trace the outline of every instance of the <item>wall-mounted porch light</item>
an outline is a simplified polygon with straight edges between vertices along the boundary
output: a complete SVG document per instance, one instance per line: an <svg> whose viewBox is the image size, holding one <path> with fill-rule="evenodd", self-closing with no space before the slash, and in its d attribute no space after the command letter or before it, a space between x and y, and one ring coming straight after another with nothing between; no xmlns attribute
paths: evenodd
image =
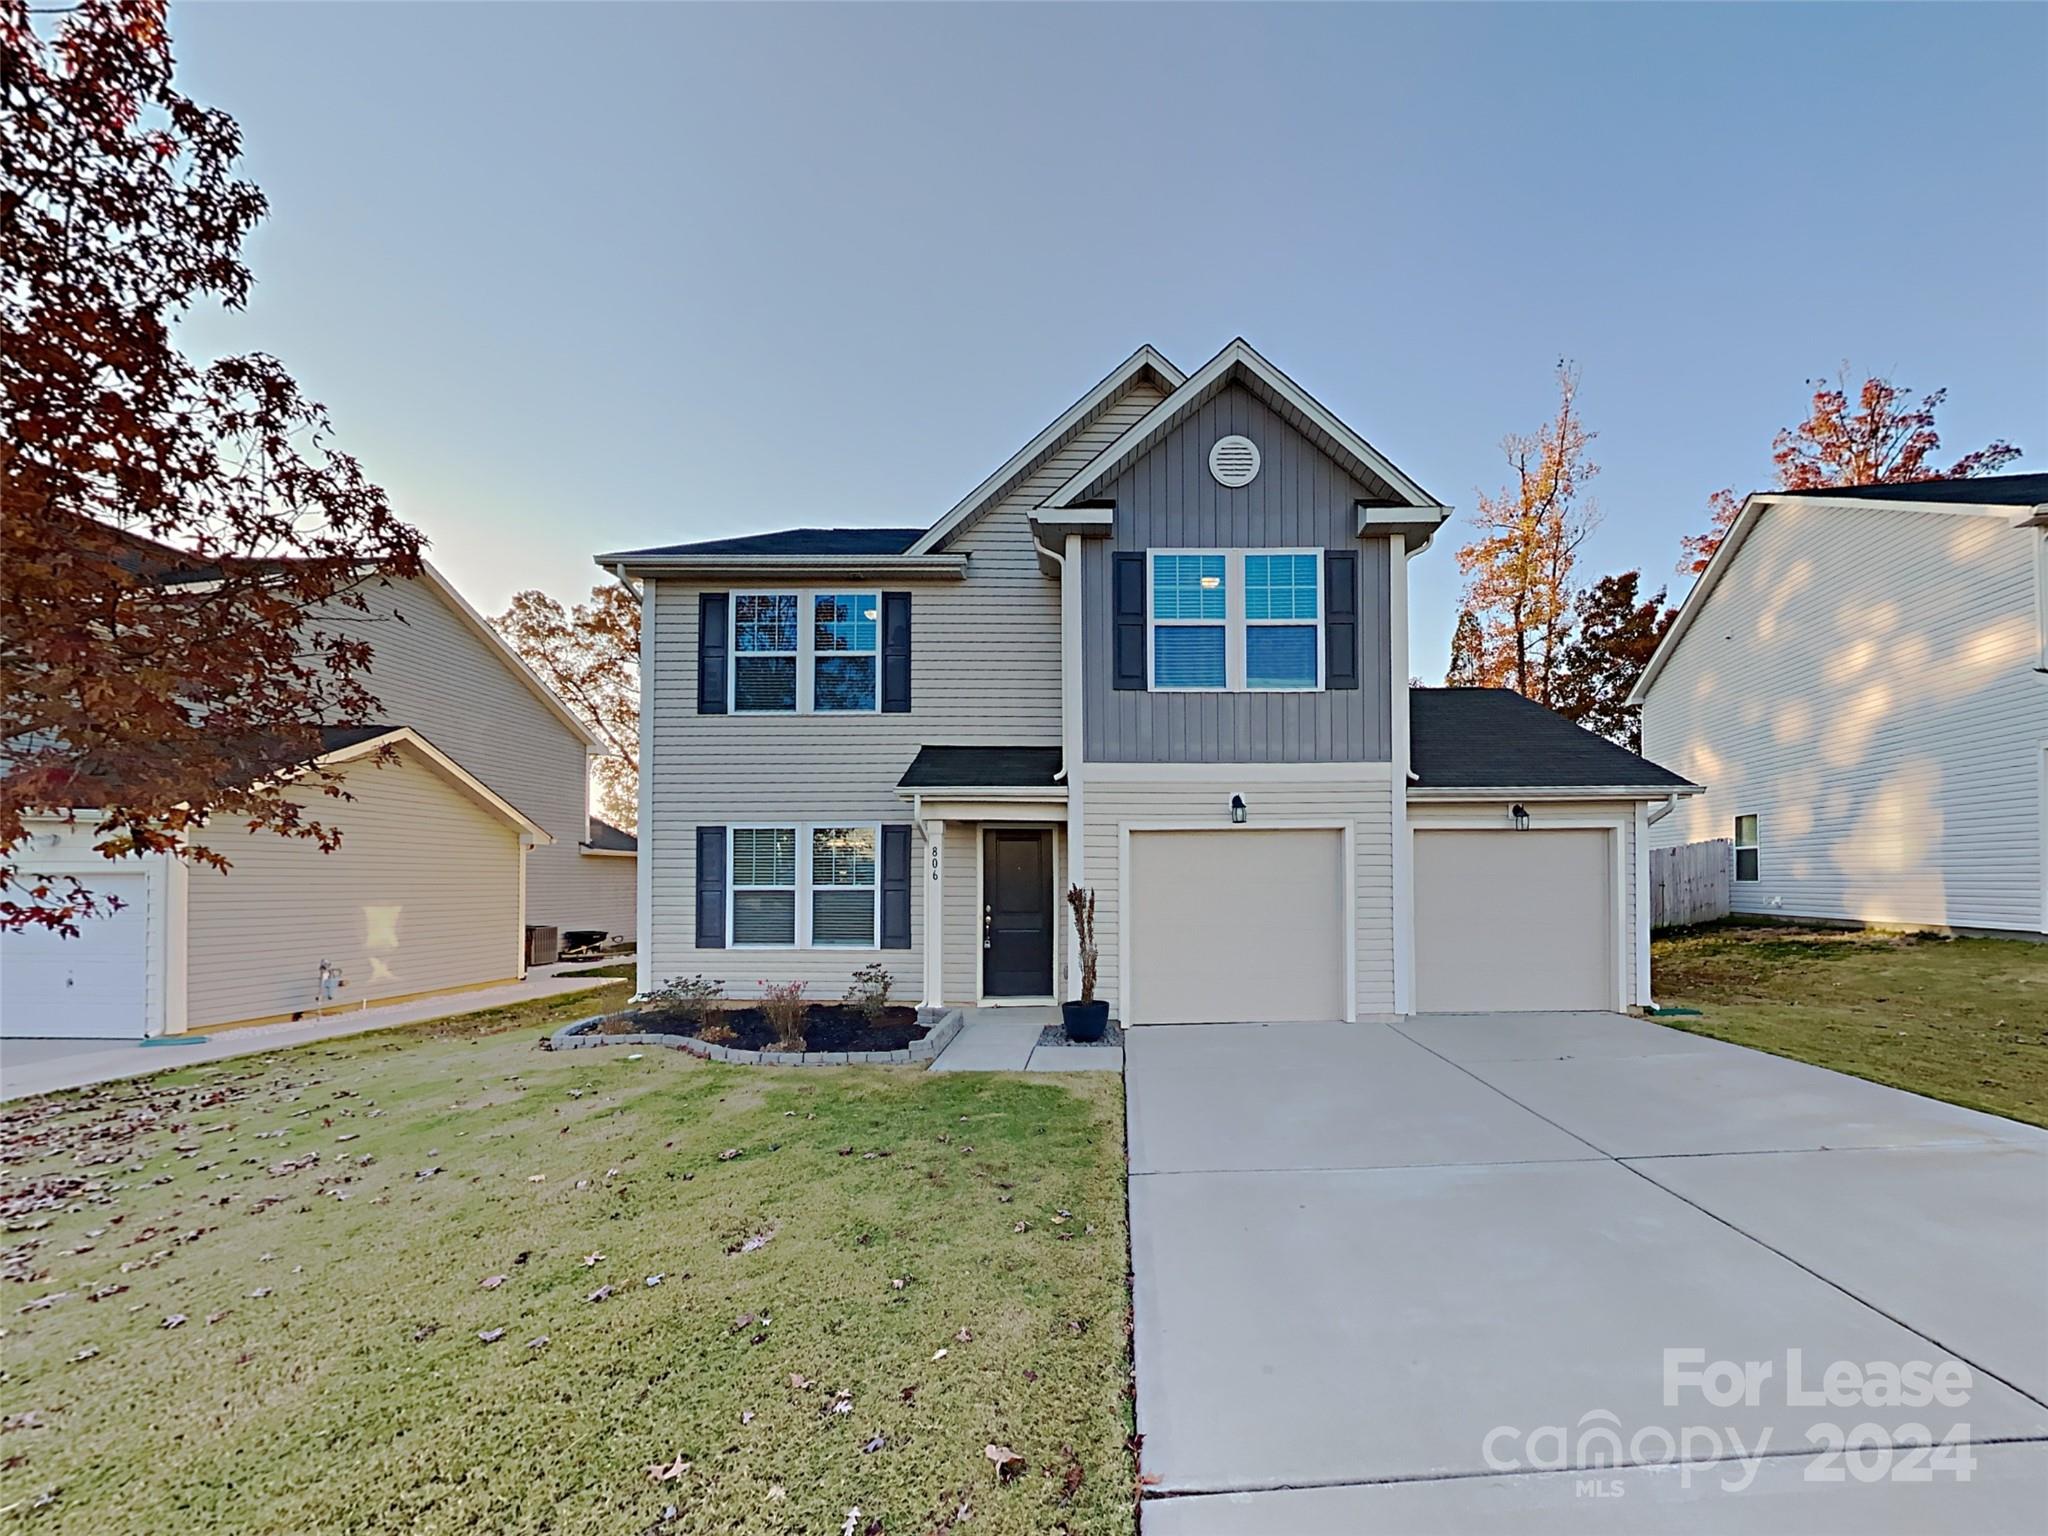
<svg viewBox="0 0 2048 1536"><path fill-rule="evenodd" d="M1230 817L1232 824L1244 825L1248 819L1248 812L1245 800L1240 794L1233 794L1230 801Z"/></svg>
<svg viewBox="0 0 2048 1536"><path fill-rule="evenodd" d="M1530 822L1530 816L1523 804L1517 803L1511 806L1510 815L1515 829L1519 831L1528 829Z"/></svg>

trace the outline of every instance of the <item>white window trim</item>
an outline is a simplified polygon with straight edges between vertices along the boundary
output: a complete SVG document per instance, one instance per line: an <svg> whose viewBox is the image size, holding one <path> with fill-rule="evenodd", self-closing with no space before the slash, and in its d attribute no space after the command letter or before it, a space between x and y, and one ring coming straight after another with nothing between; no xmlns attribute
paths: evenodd
<svg viewBox="0 0 2048 1536"><path fill-rule="evenodd" d="M1146 645L1147 691L1157 693L1218 693L1304 694L1325 692L1327 686L1324 635L1323 549L1310 547L1259 547L1226 549L1172 547L1146 550ZM1250 620L1246 617L1245 560L1246 555L1309 555L1316 560L1316 609L1313 652L1316 677L1313 685L1302 687L1250 686L1248 680L1246 634L1253 627L1299 627L1311 622L1299 618ZM1225 615L1222 620L1155 617L1153 610L1155 565L1158 556L1219 556L1224 558ZM1156 679L1156 632L1159 626L1223 628L1225 644L1225 681L1221 688L1159 684Z"/></svg>
<svg viewBox="0 0 2048 1536"><path fill-rule="evenodd" d="M1248 603L1248 588L1243 579L1244 560L1247 555L1312 556L1315 562L1314 590L1316 614L1313 624L1314 633L1313 650L1314 683L1305 687L1273 686L1254 686L1249 683L1248 642L1241 633L1239 640L1241 686L1248 692L1277 693L1314 693L1324 691L1325 665L1323 624L1325 607L1323 551L1319 549L1275 547L1233 551L1240 578L1238 586L1240 612ZM1304 621L1298 618L1252 620L1248 615L1241 619L1241 629L1246 632L1253 628L1301 627Z"/></svg>
<svg viewBox="0 0 2048 1536"><path fill-rule="evenodd" d="M883 640L882 595L878 588L871 593L856 586L832 585L795 588L734 589L728 593L727 647L728 661L728 713L766 718L794 715L856 716L880 713L882 692L882 650ZM824 655L872 655L875 663L874 703L866 709L818 710L814 706L816 650L815 643L815 602L820 596L873 595L876 606L876 644L873 652L828 652ZM740 708L737 701L739 660L742 656L784 656L791 652L740 652L737 642L739 601L748 597L794 597L797 610L796 702L795 710L756 710Z"/></svg>
<svg viewBox="0 0 2048 1536"><path fill-rule="evenodd" d="M1733 835L1734 863L1730 878L1745 884L1759 883L1761 876L1761 813L1737 813L1734 819ZM1757 855L1757 876L1745 880L1739 875L1740 863L1739 855L1743 851L1751 851ZM1741 824L1746 818L1755 822L1754 841L1747 844L1741 842Z"/></svg>
<svg viewBox="0 0 2048 1536"><path fill-rule="evenodd" d="M882 824L854 818L798 823L779 821L734 822L727 828L727 877L725 883L727 949L788 954L797 951L839 954L879 953L881 949ZM813 833L820 828L863 828L874 834L875 857L873 941L867 945L813 942L812 899L815 888L812 878ZM794 941L786 944L745 943L735 940L734 901L734 836L743 831L793 831L796 849ZM825 886L825 890L853 890L861 887ZM788 887L749 886L743 889L792 889Z"/></svg>

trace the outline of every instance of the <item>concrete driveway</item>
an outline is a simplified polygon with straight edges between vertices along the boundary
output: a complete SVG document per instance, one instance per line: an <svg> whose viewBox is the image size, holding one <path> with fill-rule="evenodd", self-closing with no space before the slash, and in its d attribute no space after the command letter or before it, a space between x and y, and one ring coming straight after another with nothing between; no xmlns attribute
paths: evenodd
<svg viewBox="0 0 2048 1536"><path fill-rule="evenodd" d="M1466 1531L2037 1532L2048 1512L2048 1132L1618 1015L1429 1016L1390 1024L1154 1027L1130 1031L1127 1048L1138 1394L1148 1536ZM1881 1366L1949 1362L1948 1402L1887 1399ZM1750 1392L1682 1375L1723 1361L1769 1369ZM1845 1362L1835 1401L1809 1401L1836 1362ZM1960 1446L1932 1454L1909 1446L1953 1434ZM1824 1455L1830 1438L1866 1448Z"/></svg>

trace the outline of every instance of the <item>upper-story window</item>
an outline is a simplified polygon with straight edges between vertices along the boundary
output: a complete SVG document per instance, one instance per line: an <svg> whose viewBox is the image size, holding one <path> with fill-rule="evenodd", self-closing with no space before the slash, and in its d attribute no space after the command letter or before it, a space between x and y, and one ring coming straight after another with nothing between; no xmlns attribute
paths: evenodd
<svg viewBox="0 0 2048 1536"><path fill-rule="evenodd" d="M732 603L731 710L736 713L873 712L878 708L880 612L879 593L734 593Z"/></svg>
<svg viewBox="0 0 2048 1536"><path fill-rule="evenodd" d="M1316 691L1322 687L1321 551L1311 550L1156 551L1150 552L1149 612L1150 684L1154 691Z"/></svg>

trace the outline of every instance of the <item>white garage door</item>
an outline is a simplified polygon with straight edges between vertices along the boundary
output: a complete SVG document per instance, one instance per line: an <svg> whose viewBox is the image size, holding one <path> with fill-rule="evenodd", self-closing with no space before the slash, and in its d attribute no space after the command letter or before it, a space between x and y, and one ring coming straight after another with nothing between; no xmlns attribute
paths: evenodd
<svg viewBox="0 0 2048 1536"><path fill-rule="evenodd" d="M1604 830L1417 830L1414 840L1416 1008L1423 1012L1603 1010L1617 1007L1611 832Z"/></svg>
<svg viewBox="0 0 2048 1536"><path fill-rule="evenodd" d="M1336 830L1236 830L1185 832L1134 832L1130 839L1130 967L1123 1002L1125 1022L1180 1023L1297 1021L1343 1018L1345 977L1343 836Z"/></svg>
<svg viewBox="0 0 2048 1536"><path fill-rule="evenodd" d="M120 899L125 905L107 915L81 922L77 938L63 938L51 930L39 928L0 934L0 1034L8 1038L139 1038L145 1033L147 969L146 877L139 874L93 878L95 893Z"/></svg>

